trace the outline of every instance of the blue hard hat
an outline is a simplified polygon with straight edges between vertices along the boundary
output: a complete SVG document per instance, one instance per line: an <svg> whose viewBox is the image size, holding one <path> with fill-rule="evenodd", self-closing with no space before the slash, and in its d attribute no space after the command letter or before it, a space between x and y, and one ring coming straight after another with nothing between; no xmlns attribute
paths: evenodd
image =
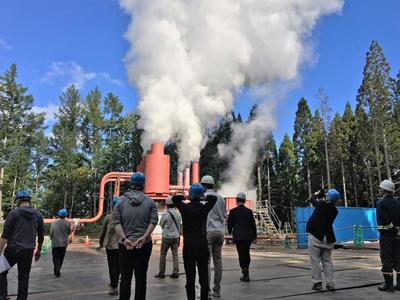
<svg viewBox="0 0 400 300"><path fill-rule="evenodd" d="M133 187L139 187L144 185L145 183L145 178L144 174L140 172L136 172L131 176L130 183Z"/></svg>
<svg viewBox="0 0 400 300"><path fill-rule="evenodd" d="M65 209L60 209L58 212L58 216L63 218L67 217L67 210Z"/></svg>
<svg viewBox="0 0 400 300"><path fill-rule="evenodd" d="M23 191L18 191L16 195L15 200L18 200L25 199L30 201L32 197L31 196L28 191L22 190Z"/></svg>
<svg viewBox="0 0 400 300"><path fill-rule="evenodd" d="M192 197L204 197L204 193L205 193L204 187L200 184L192 184L190 187L189 191L189 195Z"/></svg>
<svg viewBox="0 0 400 300"><path fill-rule="evenodd" d="M335 189L331 189L326 193L326 197L329 202L335 202L339 200L340 198L340 196L339 192Z"/></svg>
<svg viewBox="0 0 400 300"><path fill-rule="evenodd" d="M119 199L118 197L114 196L113 200L112 201L112 208L114 208L114 207L117 203Z"/></svg>

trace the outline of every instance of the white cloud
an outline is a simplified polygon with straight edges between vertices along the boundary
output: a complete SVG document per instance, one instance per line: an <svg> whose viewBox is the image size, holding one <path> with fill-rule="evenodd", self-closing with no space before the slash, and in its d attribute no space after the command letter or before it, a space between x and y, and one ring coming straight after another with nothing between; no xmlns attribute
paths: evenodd
<svg viewBox="0 0 400 300"><path fill-rule="evenodd" d="M32 112L37 113L45 113L45 117L46 123L50 123L55 121L55 114L58 110L59 109L58 105L52 104L51 103L46 106L33 106L32 108Z"/></svg>
<svg viewBox="0 0 400 300"><path fill-rule="evenodd" d="M2 48L6 50L11 50L14 48L4 40L0 38L0 48Z"/></svg>
<svg viewBox="0 0 400 300"><path fill-rule="evenodd" d="M55 78L67 79L67 84L62 88L64 89L73 84L79 89L84 88L85 84L90 81L96 79L103 80L110 83L115 85L122 86L122 82L118 79L112 78L110 74L103 72L96 73L85 70L82 66L73 61L68 62L53 62L50 67L50 68L41 79L41 82L52 82Z"/></svg>

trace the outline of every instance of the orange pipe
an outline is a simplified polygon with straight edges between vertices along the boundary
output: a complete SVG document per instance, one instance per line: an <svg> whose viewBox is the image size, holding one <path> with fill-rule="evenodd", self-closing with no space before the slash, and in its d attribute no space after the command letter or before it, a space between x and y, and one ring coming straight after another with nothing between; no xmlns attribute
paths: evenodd
<svg viewBox="0 0 400 300"><path fill-rule="evenodd" d="M185 172L184 175L184 187L188 189L190 188L190 168L188 167L186 167L184 171Z"/></svg>
<svg viewBox="0 0 400 300"><path fill-rule="evenodd" d="M192 184L197 183L199 183L199 162L193 162L192 165Z"/></svg>

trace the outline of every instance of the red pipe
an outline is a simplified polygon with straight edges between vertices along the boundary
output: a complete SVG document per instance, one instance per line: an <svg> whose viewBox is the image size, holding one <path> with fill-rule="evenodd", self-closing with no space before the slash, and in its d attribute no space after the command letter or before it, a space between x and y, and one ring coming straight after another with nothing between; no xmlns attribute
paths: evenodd
<svg viewBox="0 0 400 300"><path fill-rule="evenodd" d="M193 162L192 165L192 184L197 183L199 183L199 162Z"/></svg>

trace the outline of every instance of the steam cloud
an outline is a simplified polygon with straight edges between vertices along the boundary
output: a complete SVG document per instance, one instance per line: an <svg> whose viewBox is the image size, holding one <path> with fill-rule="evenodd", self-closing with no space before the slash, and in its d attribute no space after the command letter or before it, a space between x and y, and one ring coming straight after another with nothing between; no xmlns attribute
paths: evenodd
<svg viewBox="0 0 400 300"><path fill-rule="evenodd" d="M165 143L172 138L180 140L180 155L181 163L199 159L200 150L206 142L207 130L215 126L218 121L233 109L235 92L242 87L272 85L277 82L290 81L296 78L301 64L312 55L306 40L319 18L323 15L340 12L344 0L153 0L120 0L121 5L132 18L126 37L132 45L126 56L126 65L129 79L139 90L141 99L138 106L144 131L143 146L146 150L152 142ZM231 146L221 146L221 153L233 156L232 168L238 168L238 161L241 168L251 169L255 153L271 127L271 111L262 108L258 118L246 125L236 126Z"/></svg>

